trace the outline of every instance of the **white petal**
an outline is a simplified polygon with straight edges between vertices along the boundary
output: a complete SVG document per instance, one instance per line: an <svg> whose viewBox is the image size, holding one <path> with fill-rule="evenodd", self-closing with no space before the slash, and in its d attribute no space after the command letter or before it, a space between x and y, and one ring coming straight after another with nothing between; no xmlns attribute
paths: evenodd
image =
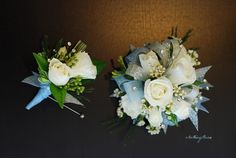
<svg viewBox="0 0 236 158"><path fill-rule="evenodd" d="M188 118L189 116L189 109L191 108L191 104L183 100L178 101L177 99L173 99L173 106L171 108L172 112L181 120L184 120Z"/></svg>
<svg viewBox="0 0 236 158"><path fill-rule="evenodd" d="M144 96L148 102L149 102L151 106L158 106L162 108L163 108L167 105L172 101L173 93L173 89L172 84L167 78L163 77L156 79L151 81L150 79L145 82L144 91ZM164 93L162 97L161 98L157 98L153 97L155 92L154 90L153 92L153 86L155 85L159 85L160 89L161 87L165 88L163 89Z"/></svg>
<svg viewBox="0 0 236 158"><path fill-rule="evenodd" d="M121 106L122 106L125 113L133 119L137 118L140 113L141 115L142 109L142 105L140 101L140 104L135 103L137 104L135 104L131 102L130 101L127 95L125 95L121 97Z"/></svg>
<svg viewBox="0 0 236 158"><path fill-rule="evenodd" d="M155 52L151 51L145 54L140 54L139 57L140 62L142 67L147 74L149 74L152 69L159 64L160 64L157 56Z"/></svg>
<svg viewBox="0 0 236 158"><path fill-rule="evenodd" d="M87 53L83 52L79 52L76 54L76 58L78 59L77 63L73 66L72 65L71 72L71 76L74 77L79 76L83 78L90 79L95 79L97 74L97 69L95 65L94 66L90 58L90 57Z"/></svg>
<svg viewBox="0 0 236 158"><path fill-rule="evenodd" d="M135 80L139 80L144 81L147 79L148 75L143 69L142 67L138 66L138 65L133 63L129 63L128 67L126 71L126 74L131 76L134 77Z"/></svg>
<svg viewBox="0 0 236 158"><path fill-rule="evenodd" d="M186 58L182 58L175 61L174 62L172 66L168 69L166 73L168 78L170 79L172 83L177 85L184 84L192 84L196 79L196 74L195 70L190 62Z"/></svg>
<svg viewBox="0 0 236 158"><path fill-rule="evenodd" d="M51 82L58 86L60 86L64 85L69 81L70 77L69 75L70 69L66 64L60 62L58 59L54 58L50 61L48 75L48 77Z"/></svg>
<svg viewBox="0 0 236 158"><path fill-rule="evenodd" d="M160 126L163 121L162 114L161 115L161 110L158 110L158 108L155 107L151 108L148 112L148 118L147 118L149 122L152 127L160 127Z"/></svg>

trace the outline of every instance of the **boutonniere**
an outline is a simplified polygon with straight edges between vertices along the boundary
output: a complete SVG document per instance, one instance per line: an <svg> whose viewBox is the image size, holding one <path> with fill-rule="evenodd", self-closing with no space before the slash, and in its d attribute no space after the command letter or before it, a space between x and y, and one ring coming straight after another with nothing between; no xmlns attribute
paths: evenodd
<svg viewBox="0 0 236 158"><path fill-rule="evenodd" d="M49 49L47 42L47 38L44 39L43 46L43 50L39 52L33 54L38 66L38 72L32 72L34 74L24 79L22 82L32 85L39 88L38 92L32 100L27 104L26 109L30 110L32 108L37 105L42 101L47 98L49 98L57 102L60 108L66 108L78 114L83 118L84 116L64 104L66 103L71 103L83 106L83 103L79 99L81 94L86 90L86 86L90 81L94 80L104 67L105 65L104 61L93 60L85 50L87 45L81 41L79 41L72 47L71 41L66 43L68 44L63 44L63 40L59 40L54 49Z"/></svg>

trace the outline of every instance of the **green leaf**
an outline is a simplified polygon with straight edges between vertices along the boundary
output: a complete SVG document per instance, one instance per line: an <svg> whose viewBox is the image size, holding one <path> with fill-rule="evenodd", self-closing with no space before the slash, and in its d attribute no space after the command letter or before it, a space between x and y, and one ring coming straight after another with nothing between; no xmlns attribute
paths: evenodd
<svg viewBox="0 0 236 158"><path fill-rule="evenodd" d="M113 70L112 73L112 78L114 78L125 75L125 71L121 71Z"/></svg>
<svg viewBox="0 0 236 158"><path fill-rule="evenodd" d="M129 80L134 80L134 77L126 74L125 73L124 77Z"/></svg>
<svg viewBox="0 0 236 158"><path fill-rule="evenodd" d="M196 80L193 84L193 85L198 86L202 85L203 84L205 83L202 81Z"/></svg>
<svg viewBox="0 0 236 158"><path fill-rule="evenodd" d="M143 120L144 120L144 115L141 115L141 114L135 119L133 119L133 124L136 124Z"/></svg>
<svg viewBox="0 0 236 158"><path fill-rule="evenodd" d="M170 37L167 38L170 38L172 39L172 37L177 37L178 33L178 27L176 26L171 28L171 33Z"/></svg>
<svg viewBox="0 0 236 158"><path fill-rule="evenodd" d="M33 53L33 55L38 65L39 69L47 72L48 70L48 62L46 58L41 54L40 53L36 54L38 53Z"/></svg>
<svg viewBox="0 0 236 158"><path fill-rule="evenodd" d="M40 82L45 84L46 83L50 83L50 82L47 78L41 77L38 78L38 79Z"/></svg>
<svg viewBox="0 0 236 158"><path fill-rule="evenodd" d="M95 66L96 66L97 70L97 74L100 74L105 67L106 66L106 62L102 61L96 60L93 59L92 61Z"/></svg>
<svg viewBox="0 0 236 158"><path fill-rule="evenodd" d="M191 28L190 31L189 29L181 39L182 39L182 40L181 44L185 43L189 38L193 30Z"/></svg>
<svg viewBox="0 0 236 158"><path fill-rule="evenodd" d="M89 79L82 79L81 81L82 85L85 85L90 83L94 81L95 80Z"/></svg>
<svg viewBox="0 0 236 158"><path fill-rule="evenodd" d="M174 43L170 42L170 58L172 58L173 54L173 44Z"/></svg>
<svg viewBox="0 0 236 158"><path fill-rule="evenodd" d="M61 108L63 108L66 94L66 90L62 88L57 87L57 86L52 83L50 85L50 89L52 94L54 98L58 103Z"/></svg>
<svg viewBox="0 0 236 158"><path fill-rule="evenodd" d="M47 55L49 52L49 47L48 36L46 35L44 35L42 42L42 45L43 53L44 51Z"/></svg>
<svg viewBox="0 0 236 158"><path fill-rule="evenodd" d="M188 49L189 50L199 51L201 49L197 47L193 47Z"/></svg>
<svg viewBox="0 0 236 158"><path fill-rule="evenodd" d="M174 27L172 27L171 30L171 35L169 36L173 36L174 34Z"/></svg>
<svg viewBox="0 0 236 158"><path fill-rule="evenodd" d="M174 32L174 36L177 37L178 35L178 26L176 26Z"/></svg>
<svg viewBox="0 0 236 158"><path fill-rule="evenodd" d="M117 61L119 65L119 66L121 69L122 70L126 70L126 65L125 64L122 56L119 56Z"/></svg>
<svg viewBox="0 0 236 158"><path fill-rule="evenodd" d="M61 38L56 44L55 49L57 53L59 50L63 45L63 39Z"/></svg>
<svg viewBox="0 0 236 158"><path fill-rule="evenodd" d="M187 85L185 86L184 85L184 89L186 86L186 88L191 89L193 89L193 86L191 85Z"/></svg>
<svg viewBox="0 0 236 158"><path fill-rule="evenodd" d="M169 116L171 117L170 121L175 124L175 126L179 127L178 126L178 122L177 117L175 114L171 113Z"/></svg>

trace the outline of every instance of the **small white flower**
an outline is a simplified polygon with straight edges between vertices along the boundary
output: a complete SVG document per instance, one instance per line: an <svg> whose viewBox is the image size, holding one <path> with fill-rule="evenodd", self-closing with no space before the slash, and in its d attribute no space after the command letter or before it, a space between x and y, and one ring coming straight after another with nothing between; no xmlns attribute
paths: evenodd
<svg viewBox="0 0 236 158"><path fill-rule="evenodd" d="M173 106L171 108L172 113L174 113L180 120L184 120L188 118L190 113L189 114L190 107L191 109L191 104L183 100L181 100L173 99Z"/></svg>
<svg viewBox="0 0 236 158"><path fill-rule="evenodd" d="M122 92L123 91L120 91L117 87L113 92L113 94L109 97L113 97L118 98L121 96Z"/></svg>
<svg viewBox="0 0 236 158"><path fill-rule="evenodd" d="M76 52L76 57L77 61L71 68L71 76L74 77L79 76L86 79L95 79L97 74L97 69L95 65L94 66L89 55L87 54L89 53L83 52L78 52L77 54Z"/></svg>
<svg viewBox="0 0 236 158"><path fill-rule="evenodd" d="M156 79L151 81L150 79L145 82L144 91L144 96L147 101L148 101L151 106L159 106L164 109L165 106L169 104L172 100L173 94L173 88L172 84L167 78L163 77Z"/></svg>
<svg viewBox="0 0 236 158"><path fill-rule="evenodd" d="M54 58L51 60L50 61L49 66L48 77L51 82L56 85L59 86L65 85L69 80L70 78L70 67L69 67L65 64L59 61L58 59Z"/></svg>
<svg viewBox="0 0 236 158"><path fill-rule="evenodd" d="M152 134L150 135L155 135L160 133L160 128L150 127L152 126L146 126L146 128L148 131L148 133Z"/></svg>
<svg viewBox="0 0 236 158"><path fill-rule="evenodd" d="M120 118L122 118L124 114L122 110L122 107L118 107L117 110L117 116Z"/></svg>
<svg viewBox="0 0 236 158"><path fill-rule="evenodd" d="M137 125L138 126L140 127L145 125L145 121L142 120L138 122Z"/></svg>
<svg viewBox="0 0 236 158"><path fill-rule="evenodd" d="M146 117L148 121L152 127L159 128L162 122L163 122L162 113L161 115L161 110L156 107L151 107L147 112L147 117Z"/></svg>

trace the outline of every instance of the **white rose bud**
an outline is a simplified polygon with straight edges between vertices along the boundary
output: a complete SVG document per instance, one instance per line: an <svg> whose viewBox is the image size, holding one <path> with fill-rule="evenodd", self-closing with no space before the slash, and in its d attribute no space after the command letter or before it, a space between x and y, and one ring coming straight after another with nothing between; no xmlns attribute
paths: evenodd
<svg viewBox="0 0 236 158"><path fill-rule="evenodd" d="M162 114L161 115L161 110L157 110L159 109L156 107L151 108L148 112L148 121L152 127L157 127L158 129L163 121Z"/></svg>
<svg viewBox="0 0 236 158"><path fill-rule="evenodd" d="M65 46L63 47L61 47L58 51L58 53L59 55L64 57L67 53L67 50Z"/></svg>
<svg viewBox="0 0 236 158"><path fill-rule="evenodd" d="M82 52L78 52L76 55L77 62L71 67L71 76L74 77L79 76L83 78L90 79L95 79L97 74L97 69L95 65L94 66L88 54L89 53Z"/></svg>
<svg viewBox="0 0 236 158"><path fill-rule="evenodd" d="M189 109L191 108L191 104L183 100L181 100L173 99L173 107L172 105L171 110L180 120L184 120L188 118L189 116Z"/></svg>
<svg viewBox="0 0 236 158"><path fill-rule="evenodd" d="M50 59L49 68L48 77L51 82L56 85L59 86L65 85L65 84L69 81L70 77L69 71L70 73L70 68L65 64L59 61L58 59L54 58L51 61Z"/></svg>
<svg viewBox="0 0 236 158"><path fill-rule="evenodd" d="M172 84L167 78L163 77L156 79L151 81L150 79L145 82L144 91L144 96L151 106L159 106L162 108L163 108L167 105L172 101L173 93L173 88Z"/></svg>
<svg viewBox="0 0 236 158"><path fill-rule="evenodd" d="M183 47L182 47L179 54L175 60L174 60L172 65L170 66L166 72L166 74L168 78L172 83L177 85L184 84L192 84L196 79L196 74L195 70L191 61L191 58L187 53L186 49Z"/></svg>

